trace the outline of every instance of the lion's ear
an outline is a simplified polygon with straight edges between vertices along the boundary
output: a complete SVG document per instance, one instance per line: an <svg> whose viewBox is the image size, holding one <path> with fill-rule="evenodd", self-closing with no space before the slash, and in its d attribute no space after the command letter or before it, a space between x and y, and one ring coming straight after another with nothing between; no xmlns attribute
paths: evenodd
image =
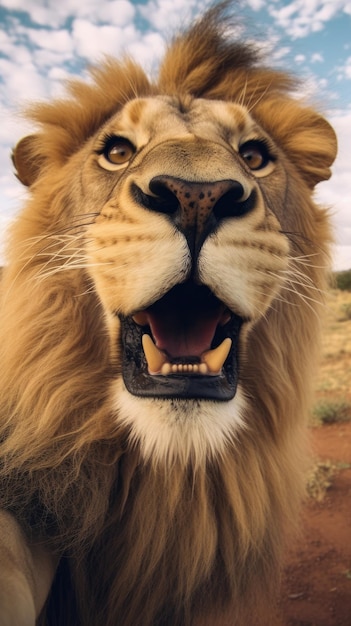
<svg viewBox="0 0 351 626"><path fill-rule="evenodd" d="M19 141L13 150L12 155L12 160L16 170L16 174L19 180L26 186L31 186L36 181L43 166L45 159L42 155L39 154L38 145L38 135L29 135Z"/></svg>
<svg viewBox="0 0 351 626"><path fill-rule="evenodd" d="M295 149L299 154L299 167L302 171L306 181L311 189L318 183L329 178L331 174L330 168L334 161L337 153L337 140L336 135L331 125L321 116L315 115L313 122L311 121L310 125L297 130L297 134L292 143L298 142L299 146L295 145Z"/></svg>
<svg viewBox="0 0 351 626"><path fill-rule="evenodd" d="M296 102L287 98L273 98L260 101L255 110L255 116L257 120L274 139L280 144L311 190L318 183L329 178L331 174L330 168L334 161L337 153L337 140L334 130L324 117L317 113L313 109L301 106Z"/></svg>

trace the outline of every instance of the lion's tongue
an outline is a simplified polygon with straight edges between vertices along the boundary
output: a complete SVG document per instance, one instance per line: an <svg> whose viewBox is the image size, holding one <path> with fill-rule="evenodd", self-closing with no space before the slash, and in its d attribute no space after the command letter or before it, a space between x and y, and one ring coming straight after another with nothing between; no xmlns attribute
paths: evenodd
<svg viewBox="0 0 351 626"><path fill-rule="evenodd" d="M220 309L213 310L197 314L193 311L163 311L161 316L150 310L148 312L148 323L157 347L168 354L170 358L193 357L200 357L203 352L210 349L215 332L221 318L221 313Z"/></svg>

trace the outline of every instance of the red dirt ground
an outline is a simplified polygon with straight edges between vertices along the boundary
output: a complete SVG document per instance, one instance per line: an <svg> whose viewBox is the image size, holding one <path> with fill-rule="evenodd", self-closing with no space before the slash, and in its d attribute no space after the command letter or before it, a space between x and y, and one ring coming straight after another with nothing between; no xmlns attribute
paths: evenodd
<svg viewBox="0 0 351 626"><path fill-rule="evenodd" d="M337 464L338 468L323 502L309 501L304 508L302 518L302 535L296 543L288 559L281 595L281 605L284 618L284 626L351 626L351 422L314 427L311 432L314 450L317 458L330 461Z"/></svg>

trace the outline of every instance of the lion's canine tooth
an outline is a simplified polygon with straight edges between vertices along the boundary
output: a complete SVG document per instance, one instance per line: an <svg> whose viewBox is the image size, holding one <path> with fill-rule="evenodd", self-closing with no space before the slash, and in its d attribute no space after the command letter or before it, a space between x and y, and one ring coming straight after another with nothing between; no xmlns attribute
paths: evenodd
<svg viewBox="0 0 351 626"><path fill-rule="evenodd" d="M221 369L229 353L233 341L229 338L225 338L219 346L213 350L206 352L201 356L202 360L207 366L210 373L218 373Z"/></svg>
<svg viewBox="0 0 351 626"><path fill-rule="evenodd" d="M142 336L142 343L150 374L155 374L159 373L163 365L166 363L167 359L165 355L157 348L152 339L147 333Z"/></svg>

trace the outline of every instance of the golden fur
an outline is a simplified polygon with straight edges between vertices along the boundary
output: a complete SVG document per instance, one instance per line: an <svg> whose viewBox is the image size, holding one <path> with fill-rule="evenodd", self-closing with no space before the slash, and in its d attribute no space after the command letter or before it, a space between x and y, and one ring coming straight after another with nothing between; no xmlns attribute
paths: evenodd
<svg viewBox="0 0 351 626"><path fill-rule="evenodd" d="M93 83L71 82L69 99L32 107L29 117L40 125L38 133L22 141L13 155L18 177L31 188L29 200L10 232L0 317L1 503L21 523L29 542L40 540L61 561L39 624L73 626L180 626L224 623L233 625L264 624L264 609L274 594L285 537L295 518L303 491L305 459L305 423L310 403L313 371L318 345L320 309L326 278L330 232L327 212L313 203L314 184L329 177L336 150L335 133L321 116L290 95L296 84L290 77L262 65L254 48L228 40L222 8L216 8L169 46L156 81L151 83L137 64L110 60L92 72ZM205 242L199 262L200 274L222 300L249 320L242 336L239 392L232 402L137 399L124 390L117 339L119 327L115 311L127 316L141 309L186 277L188 259L185 241L164 216L129 204L123 177L97 166L96 145L103 127L121 128L146 146L143 157L136 156L134 172L138 182L148 173L184 172L179 155L168 154L168 147L189 132L184 120L198 106L193 128L204 129L200 145L217 144L209 161L187 135L186 152L192 179L204 183L229 168L220 128L227 127L235 138L258 127L274 144L277 156L272 172L239 174L258 189L257 207L246 217L226 223ZM149 147L142 138L150 135L157 129Z"/></svg>

